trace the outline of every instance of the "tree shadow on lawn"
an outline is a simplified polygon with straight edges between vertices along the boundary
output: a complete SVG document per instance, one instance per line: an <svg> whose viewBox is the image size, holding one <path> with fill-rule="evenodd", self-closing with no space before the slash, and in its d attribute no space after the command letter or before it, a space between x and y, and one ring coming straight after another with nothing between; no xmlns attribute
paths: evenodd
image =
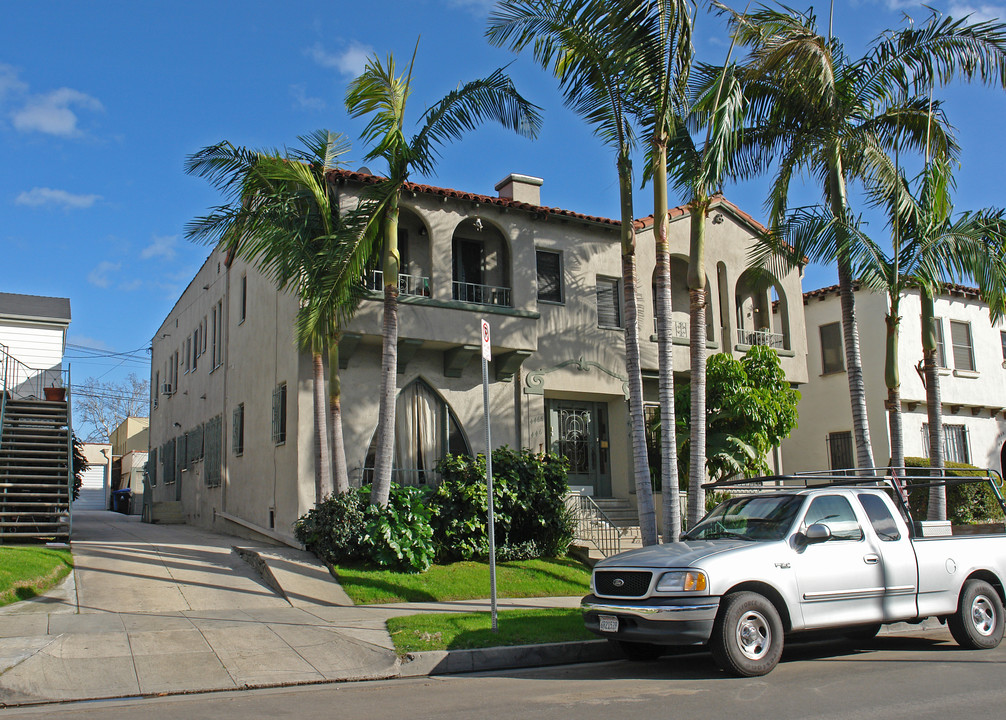
<svg viewBox="0 0 1006 720"><path fill-rule="evenodd" d="M369 589L374 592L382 592L388 596L388 600L378 599L366 604L380 604L386 602L400 602L399 597L406 602L434 602L438 600L434 595L419 589L371 577L355 577L342 575L335 571L335 578L344 590L351 588Z"/></svg>

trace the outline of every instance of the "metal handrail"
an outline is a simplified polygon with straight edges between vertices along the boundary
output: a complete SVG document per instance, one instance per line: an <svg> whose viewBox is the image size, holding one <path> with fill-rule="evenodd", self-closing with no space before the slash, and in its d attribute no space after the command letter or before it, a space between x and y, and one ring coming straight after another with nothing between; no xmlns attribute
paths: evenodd
<svg viewBox="0 0 1006 720"><path fill-rule="evenodd" d="M621 552L621 531L595 502L591 497L578 493L572 492L567 494L566 499L567 507L573 515L576 526L577 537L582 540L593 543L600 552L607 557Z"/></svg>
<svg viewBox="0 0 1006 720"><path fill-rule="evenodd" d="M774 348L784 348L785 340L784 334L776 333L766 330L751 330L738 328L737 332L738 336L738 343L744 345L759 345Z"/></svg>
<svg viewBox="0 0 1006 720"><path fill-rule="evenodd" d="M496 306L511 307L511 289L507 287L453 281L453 299L478 304Z"/></svg>
<svg viewBox="0 0 1006 720"><path fill-rule="evenodd" d="M398 280L399 294L424 297L430 297L431 293L429 277L416 275L400 274ZM375 270L371 273L369 289L374 290L383 290L384 284L383 279L384 275L383 271Z"/></svg>
<svg viewBox="0 0 1006 720"><path fill-rule="evenodd" d="M56 378L69 392L69 378L68 369L53 370L52 368L37 368L29 366L11 354L7 346L0 344L0 354L3 376L3 390L10 398L29 399L41 399L44 395L44 390L49 379L53 379L52 385L56 387Z"/></svg>

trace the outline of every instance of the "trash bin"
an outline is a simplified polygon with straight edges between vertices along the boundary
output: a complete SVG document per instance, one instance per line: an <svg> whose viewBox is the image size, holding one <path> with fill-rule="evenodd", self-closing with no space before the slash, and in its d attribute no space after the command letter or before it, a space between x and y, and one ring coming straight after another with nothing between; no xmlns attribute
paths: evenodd
<svg viewBox="0 0 1006 720"><path fill-rule="evenodd" d="M113 511L129 515L132 497L132 491L128 488L113 492Z"/></svg>

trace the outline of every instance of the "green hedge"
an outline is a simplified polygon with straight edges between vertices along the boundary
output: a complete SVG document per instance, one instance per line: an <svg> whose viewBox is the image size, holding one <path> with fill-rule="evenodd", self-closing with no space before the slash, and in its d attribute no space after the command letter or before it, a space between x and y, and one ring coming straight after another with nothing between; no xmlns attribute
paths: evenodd
<svg viewBox="0 0 1006 720"><path fill-rule="evenodd" d="M1002 522L1004 518L1002 509L998 502L992 489L987 482L973 482L947 485L947 517L953 525L966 525ZM909 504L913 517L917 520L924 520L927 516L929 493L929 488L913 488L909 495ZM985 476L986 471L971 465L945 461L946 474L954 477ZM908 457L905 461L908 477L917 476L925 477L929 475L930 462L928 458Z"/></svg>
<svg viewBox="0 0 1006 720"><path fill-rule="evenodd" d="M565 459L551 454L537 455L528 450L516 451L504 446L493 451L494 523L497 560L514 560L565 555L573 536L573 519L565 504L568 465ZM448 455L438 466L442 480L430 503L438 561L486 559L488 555L487 497L485 456L471 457Z"/></svg>
<svg viewBox="0 0 1006 720"><path fill-rule="evenodd" d="M484 457L447 456L438 467L443 479L436 492L392 484L388 507L378 508L369 504L371 488L353 489L342 495L328 497L294 523L294 537L320 558L332 564L360 563L404 572L425 572L436 558L445 562L456 560L483 560L488 559L487 499ZM573 536L573 519L565 504L567 465L563 458L500 447L493 452L495 536L499 562L565 555Z"/></svg>

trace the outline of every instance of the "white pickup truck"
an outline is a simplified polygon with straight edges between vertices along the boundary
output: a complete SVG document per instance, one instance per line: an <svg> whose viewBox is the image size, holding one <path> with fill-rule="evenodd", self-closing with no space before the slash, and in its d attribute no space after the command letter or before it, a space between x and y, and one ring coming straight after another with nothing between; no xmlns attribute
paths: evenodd
<svg viewBox="0 0 1006 720"><path fill-rule="evenodd" d="M581 603L588 630L617 642L627 656L636 659L656 658L670 645L707 644L718 666L741 677L768 674L780 660L785 635L806 631L830 630L850 637L869 638L878 632L882 623L898 621L919 622L932 616L947 624L955 640L966 649L996 648L1004 633L1004 581L1006 577L1006 536L1001 532L983 535L951 536L949 523L935 526L946 536L928 537L934 526L912 522L905 501L890 479L878 476L872 478L827 476L771 478L784 484L731 498L717 507L677 542L647 547L600 560L593 570L591 592ZM907 489L934 484L949 485L976 479L944 478L913 478ZM988 483L1005 511L994 473L979 480Z"/></svg>

